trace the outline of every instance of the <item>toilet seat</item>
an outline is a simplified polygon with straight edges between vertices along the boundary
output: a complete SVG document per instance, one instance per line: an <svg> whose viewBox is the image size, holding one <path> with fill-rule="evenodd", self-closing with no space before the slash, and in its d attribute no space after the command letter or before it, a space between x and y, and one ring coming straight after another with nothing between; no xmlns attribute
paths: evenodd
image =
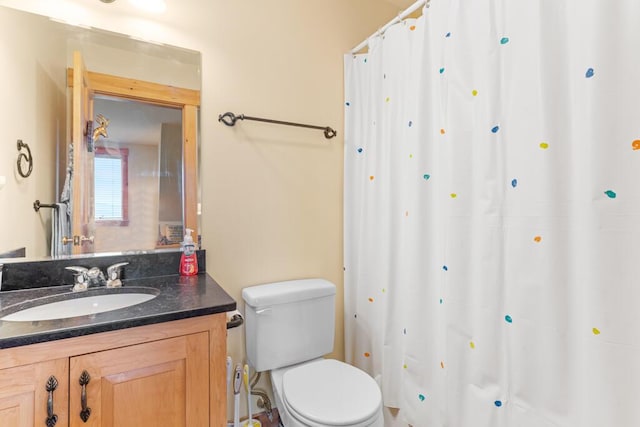
<svg viewBox="0 0 640 427"><path fill-rule="evenodd" d="M286 371L282 378L282 397L283 403L291 415L304 425L311 426L345 426L354 427L371 425L381 413L381 394L377 383L366 373L350 365L331 359L324 359L301 365Z"/></svg>

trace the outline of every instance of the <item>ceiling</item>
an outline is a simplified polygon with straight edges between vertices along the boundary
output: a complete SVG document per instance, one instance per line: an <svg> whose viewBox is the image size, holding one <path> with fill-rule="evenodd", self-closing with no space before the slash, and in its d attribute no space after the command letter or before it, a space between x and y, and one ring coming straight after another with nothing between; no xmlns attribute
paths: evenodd
<svg viewBox="0 0 640 427"><path fill-rule="evenodd" d="M415 1L416 0L380 0L386 3L388 3L396 7L400 10L403 10L407 8L412 5Z"/></svg>
<svg viewBox="0 0 640 427"><path fill-rule="evenodd" d="M119 1L114 1L114 4L110 7L117 6L121 12L125 12L132 15L136 15L143 16L148 15L148 12L141 11L134 6L128 1L121 0ZM401 11L407 8L413 4L417 0L372 0L381 3L386 3L391 5ZM172 1L167 1L167 10L174 14L177 10L172 9ZM158 18L161 18L163 14L158 14Z"/></svg>

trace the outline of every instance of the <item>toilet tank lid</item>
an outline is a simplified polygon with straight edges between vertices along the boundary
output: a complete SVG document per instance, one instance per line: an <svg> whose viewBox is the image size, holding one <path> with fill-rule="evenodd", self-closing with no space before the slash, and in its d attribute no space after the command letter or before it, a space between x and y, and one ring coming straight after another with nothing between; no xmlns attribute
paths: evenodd
<svg viewBox="0 0 640 427"><path fill-rule="evenodd" d="M327 280L318 278L311 279L302 279L271 283L244 288L242 294L244 301L249 305L253 307L261 307L313 299L333 295L337 292L335 285Z"/></svg>

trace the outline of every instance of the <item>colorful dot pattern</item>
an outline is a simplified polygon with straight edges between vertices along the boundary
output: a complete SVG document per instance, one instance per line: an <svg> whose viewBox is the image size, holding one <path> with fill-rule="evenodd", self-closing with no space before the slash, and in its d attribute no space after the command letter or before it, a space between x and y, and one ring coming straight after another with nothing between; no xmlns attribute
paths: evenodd
<svg viewBox="0 0 640 427"><path fill-rule="evenodd" d="M427 339L430 360L423 354L395 358L393 369L410 384L405 397L418 407L428 407L436 401L440 381L464 391L472 382L470 373L502 380L482 390L483 408L497 415L509 413L513 396L499 367L519 356L519 366L550 351L541 335L573 334L572 342L581 342L580 351L590 351L590 346L617 343L622 333L585 310L579 329L567 329L566 322L551 328L542 314L573 302L552 300L567 297L555 291L575 263L557 248L567 246L567 229L574 226L563 207L579 199L594 217L624 215L623 207L635 202L640 178L640 132L605 109L614 102L616 74L614 64L601 65L606 56L593 57L583 48L584 62L571 63L572 67L559 69L577 101L569 100L572 109L556 116L549 110L522 117L533 106L552 106L551 100L567 95L531 79L512 86L501 86L502 74L526 73L524 65L516 62L531 48L523 31L509 35L506 27L490 34L474 34L487 45L475 45L468 33L443 31L435 33L437 53L428 66L408 63L427 80L427 87L440 89L442 106L429 103L429 115L413 107L413 94L388 89L408 78L399 71L375 74L380 89L370 107L382 112L361 122L379 124L370 140L356 139L350 141L344 157L365 163L353 183L376 193L386 203L365 205L364 212L383 222L377 211L392 207L391 229L403 220L402 233L393 236L396 242L419 241L420 263L426 274L410 284L420 288L414 298L424 314L403 316L390 335L415 346ZM381 374L370 366L386 364L383 319L389 315L389 299L410 300L399 283L386 283L367 295L360 295L356 304L358 329L374 336L357 345L356 358L374 374ZM609 268L584 286L615 282L616 269L629 267L610 264L606 250L593 243L592 254ZM467 219L486 219L486 210L502 221L489 222L505 234L497 237L464 227ZM410 263L395 246L377 249L394 255L396 264L386 265L398 276L380 280L403 278ZM493 250L501 254L506 265L483 267L469 253L481 246L488 260ZM584 129L569 135L564 130L581 127L567 119L591 117L596 123L611 123L606 136L596 135L594 123L584 123ZM361 100L349 93L345 108L347 123L361 105ZM519 287L529 287L534 297L524 303L515 297ZM607 290L581 297L597 308ZM370 225L371 246L388 241ZM600 230L571 229L571 237L578 241L582 231L593 238ZM391 143L393 160L382 159L383 142ZM403 28L408 37L417 37L421 23ZM617 167L599 168L600 159L614 159ZM592 162L579 164L582 175L573 174L577 159L588 158ZM421 368L430 372L419 381L411 376ZM370 69L382 60L371 54ZM392 141L381 141L380 134L391 135ZM596 110L609 120L590 116ZM462 52L468 53L464 61L456 62ZM497 271L505 275L497 278L488 273ZM528 353L517 352L515 341ZM563 313L554 312L554 319L563 319ZM497 57L481 58L484 51ZM597 106L594 99L610 101ZM557 227L558 216L567 221ZM609 317L621 319L613 309ZM392 262L379 256L375 262ZM357 56L357 66L362 67L362 57ZM527 212L529 207L537 209L535 215ZM509 103L499 104L504 97L509 97ZM373 184L363 185L367 177ZM510 343L510 351L501 352Z"/></svg>

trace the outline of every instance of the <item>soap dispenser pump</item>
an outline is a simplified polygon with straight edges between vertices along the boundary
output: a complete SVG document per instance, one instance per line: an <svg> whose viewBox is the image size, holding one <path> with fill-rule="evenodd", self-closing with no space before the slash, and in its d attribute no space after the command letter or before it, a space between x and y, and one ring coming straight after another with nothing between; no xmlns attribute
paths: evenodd
<svg viewBox="0 0 640 427"><path fill-rule="evenodd" d="M195 249L195 245L193 238L191 234L194 231L188 228L187 227L183 242L181 243L182 253L180 261L179 273L183 276L192 276L198 274L198 266L196 253Z"/></svg>

